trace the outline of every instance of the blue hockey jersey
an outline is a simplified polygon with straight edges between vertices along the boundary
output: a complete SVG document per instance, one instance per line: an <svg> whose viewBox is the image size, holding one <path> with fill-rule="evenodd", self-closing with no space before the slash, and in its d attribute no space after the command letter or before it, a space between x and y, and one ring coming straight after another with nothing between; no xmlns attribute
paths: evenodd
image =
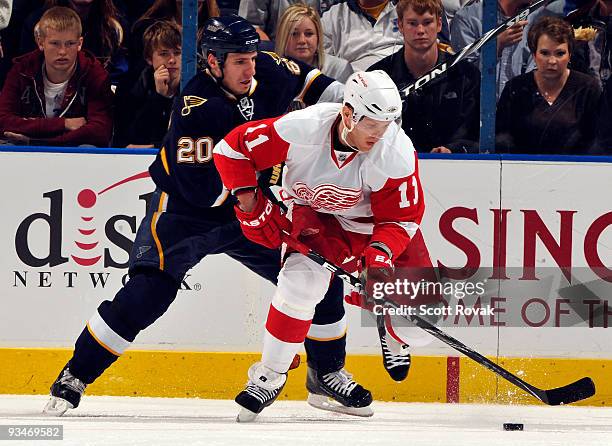
<svg viewBox="0 0 612 446"><path fill-rule="evenodd" d="M228 218L228 209L233 203L223 186L219 175L212 160L212 152L214 145L236 126L248 121L278 116L284 113L296 97L309 105L317 102L322 94L334 81L313 68L299 62L282 58L272 52L259 52L256 61L256 73L249 92L241 97L237 97L223 89L216 79L206 71L200 72L192 78L174 104L170 126L158 155L149 169L152 179L159 188L193 208L193 212L214 218ZM331 87L337 101L342 88L338 83Z"/></svg>

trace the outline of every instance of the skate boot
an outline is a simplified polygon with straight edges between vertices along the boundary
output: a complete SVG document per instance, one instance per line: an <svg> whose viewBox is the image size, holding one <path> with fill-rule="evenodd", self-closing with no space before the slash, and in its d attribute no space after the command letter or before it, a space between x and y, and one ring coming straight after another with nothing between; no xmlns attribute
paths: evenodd
<svg viewBox="0 0 612 446"><path fill-rule="evenodd" d="M372 394L352 379L352 375L343 369L333 372L325 374L319 376L316 370L310 367L308 369L306 386L309 393L307 403L319 409L351 415L366 417L372 416L373 412L370 406L372 402Z"/></svg>
<svg viewBox="0 0 612 446"><path fill-rule="evenodd" d="M79 379L72 375L69 369L69 363L62 370L56 380L51 387L51 398L43 410L44 414L52 416L62 416L68 409L72 409L78 407L81 397L84 392L87 385Z"/></svg>
<svg viewBox="0 0 612 446"><path fill-rule="evenodd" d="M383 364L385 369L394 381L401 382L407 377L411 362L411 358L409 350L409 344L401 343L386 330L384 325L378 327L380 341L382 350Z"/></svg>
<svg viewBox="0 0 612 446"><path fill-rule="evenodd" d="M280 394L287 380L287 373L278 373L268 368L259 361L250 367L248 373L249 379L247 383L246 389L239 393L234 400L242 407L237 417L238 422L252 422L262 410L272 404Z"/></svg>

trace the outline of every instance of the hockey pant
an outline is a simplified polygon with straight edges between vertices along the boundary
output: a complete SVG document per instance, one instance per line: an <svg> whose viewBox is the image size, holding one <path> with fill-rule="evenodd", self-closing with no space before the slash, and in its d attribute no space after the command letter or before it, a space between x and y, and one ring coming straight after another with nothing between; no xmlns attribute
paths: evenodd
<svg viewBox="0 0 612 446"><path fill-rule="evenodd" d="M329 271L307 257L297 252L291 252L287 255L279 276L277 288L273 296L267 318L262 360L265 365L280 373L286 372L305 337L309 335L316 305L320 302L328 289L332 276ZM301 206L292 206L292 235L305 243L312 249L350 272L355 272L358 267L358 261L371 236L366 234L360 234L344 230L333 215L318 213L307 207ZM410 242L407 249L394 262L397 271L401 272L402 278L412 281L426 280L437 281L422 235L419 230ZM393 316L391 321L395 334L408 344L423 345L425 339L430 340L420 329L408 327ZM420 296L409 304L430 304L440 301L440 295Z"/></svg>
<svg viewBox="0 0 612 446"><path fill-rule="evenodd" d="M268 249L247 240L242 234L238 222L224 223L189 213L190 208L174 200L169 200L167 195L157 189L152 197L145 217L139 227L130 257L130 280L118 291L113 300L103 301L88 322L76 342L73 356L70 361L71 373L86 383L91 383L122 355L140 332L152 324L165 313L176 297L182 281L188 271L207 255L225 253L270 282L276 283L280 268L280 251ZM337 279L317 309L312 328L313 336L306 343L309 364L322 372L336 370L344 365L345 349L345 320L343 302L343 284ZM204 322L207 315L202 315Z"/></svg>

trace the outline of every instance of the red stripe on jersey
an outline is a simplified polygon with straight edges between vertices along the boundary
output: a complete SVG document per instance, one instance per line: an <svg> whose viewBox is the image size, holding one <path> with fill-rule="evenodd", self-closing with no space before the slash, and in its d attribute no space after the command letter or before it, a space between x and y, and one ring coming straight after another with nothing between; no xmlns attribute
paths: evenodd
<svg viewBox="0 0 612 446"><path fill-rule="evenodd" d="M255 172L250 161L251 160L238 159L234 159L221 154L214 154L214 160L216 168L220 173L228 171L234 173L228 181L224 175L221 175L223 183L230 191L244 187L257 186L257 180ZM219 144L223 144L222 140Z"/></svg>
<svg viewBox="0 0 612 446"><path fill-rule="evenodd" d="M281 118L277 117L257 121L247 122L235 128L224 138L224 142L234 151L243 155L247 160L235 159L224 153L223 143L219 143L218 148L214 153L215 164L225 186L231 190L242 187L256 185L252 182L256 171L262 171L286 160L289 147L289 143L281 138L274 127L274 122Z"/></svg>
<svg viewBox="0 0 612 446"><path fill-rule="evenodd" d="M378 241L383 243L391 249L394 258L399 257L410 241L410 237L405 230L392 222L412 222L420 226L425 207L422 186L419 178L418 161L415 151L415 170L412 175L401 178L389 178L382 189L371 193L371 206L375 221L372 241Z"/></svg>
<svg viewBox="0 0 612 446"><path fill-rule="evenodd" d="M277 339L283 342L292 343L303 343L311 324L312 320L302 320L293 318L279 311L271 303L266 324L266 330Z"/></svg>

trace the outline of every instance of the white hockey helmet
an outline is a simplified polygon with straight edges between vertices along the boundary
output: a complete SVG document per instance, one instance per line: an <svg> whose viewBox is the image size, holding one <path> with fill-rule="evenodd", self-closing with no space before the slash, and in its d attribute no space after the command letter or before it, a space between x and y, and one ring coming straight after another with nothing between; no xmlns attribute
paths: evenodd
<svg viewBox="0 0 612 446"><path fill-rule="evenodd" d="M397 88L395 84L388 74L381 70L377 70L369 72L359 71L352 74L348 79L345 85L343 104L350 105L353 110L353 120L356 125L364 116L380 121L394 121L400 118L402 113L402 102Z"/></svg>

